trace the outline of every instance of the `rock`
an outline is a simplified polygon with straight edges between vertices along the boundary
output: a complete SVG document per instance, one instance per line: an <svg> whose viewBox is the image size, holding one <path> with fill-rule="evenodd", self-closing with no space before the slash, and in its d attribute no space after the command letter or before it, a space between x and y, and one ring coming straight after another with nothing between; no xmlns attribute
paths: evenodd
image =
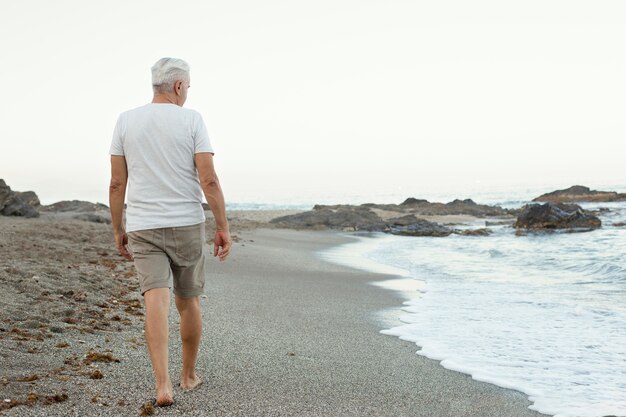
<svg viewBox="0 0 626 417"><path fill-rule="evenodd" d="M432 203L422 199L409 198L399 205L403 210L420 215L470 215L478 217L497 216L503 216L509 214L508 210L497 206L493 206L478 204L470 199L461 200L457 199L445 204L436 202Z"/></svg>
<svg viewBox="0 0 626 417"><path fill-rule="evenodd" d="M67 201L62 201L49 205L40 207L42 211L61 212L94 212L99 211L108 210L108 206L100 203L93 203L85 201L75 200Z"/></svg>
<svg viewBox="0 0 626 417"><path fill-rule="evenodd" d="M4 180L0 179L0 214L7 216L21 216L29 218L39 217L39 212L32 206L23 200L17 192L12 191L10 187L6 184Z"/></svg>
<svg viewBox="0 0 626 417"><path fill-rule="evenodd" d="M376 209L387 211L391 211L408 214L425 215L470 215L478 217L499 216L504 216L510 214L508 209L504 209L498 206L493 206L478 204L470 199L461 200L457 199L445 204L443 203L432 203L423 199L409 198L399 205L393 204L379 204L369 203L358 206L348 205L315 205L312 210L320 210L329 209L333 210L348 209L354 210L358 207L369 210Z"/></svg>
<svg viewBox="0 0 626 417"><path fill-rule="evenodd" d="M507 219L505 220L489 221L485 221L485 226L508 225L511 225L515 223L516 220L514 219Z"/></svg>
<svg viewBox="0 0 626 417"><path fill-rule="evenodd" d="M427 200L423 199L418 199L411 197L410 197L400 204L400 206L411 206L419 204L429 203Z"/></svg>
<svg viewBox="0 0 626 417"><path fill-rule="evenodd" d="M446 236L453 233L453 229L439 224L420 219L418 215L470 215L478 217L495 216L510 216L508 210L497 206L480 205L469 199L461 200L457 199L446 204L429 202L423 199L409 198L400 204L380 204L368 203L357 206L353 205L315 205L311 211L272 219L270 223L283 227L301 229L324 229L328 228L345 231L357 231L361 230L386 232L400 235L423 236ZM399 216L395 217L388 216L394 212L398 212Z"/></svg>
<svg viewBox="0 0 626 417"><path fill-rule="evenodd" d="M547 203L543 204L530 204L523 207L514 225L515 229L531 229L535 230L550 229L572 229L572 231L583 231L595 229L601 227L601 222L599 218L592 214L584 210L579 206L575 204L555 203Z"/></svg>
<svg viewBox="0 0 626 417"><path fill-rule="evenodd" d="M35 192L33 191L17 192L16 190L16 194L20 197L22 201L32 206L33 207L39 207L41 204L39 199Z"/></svg>
<svg viewBox="0 0 626 417"><path fill-rule="evenodd" d="M491 234L492 230L488 228L480 228L476 229L472 229L454 230L454 233L457 234L467 236L487 236Z"/></svg>
<svg viewBox="0 0 626 417"><path fill-rule="evenodd" d="M96 223L111 224L111 220L108 216L92 213L82 213L74 216L72 217L75 219Z"/></svg>
<svg viewBox="0 0 626 417"><path fill-rule="evenodd" d="M532 200L538 202L551 202L555 203L566 202L601 202L626 201L626 193L619 193L612 191L602 191L592 190L588 187L579 185L575 185L564 190L558 190L544 194Z"/></svg>
<svg viewBox="0 0 626 417"><path fill-rule="evenodd" d="M396 235L407 236L419 236L442 237L450 235L453 231L449 228L440 224L421 219L414 219L417 221L409 225L397 226L392 225L389 229L389 233Z"/></svg>
<svg viewBox="0 0 626 417"><path fill-rule="evenodd" d="M29 329L34 329L38 328L41 324L39 321L35 320L28 320L23 323L22 322L22 327Z"/></svg>
<svg viewBox="0 0 626 417"><path fill-rule="evenodd" d="M406 226L417 223L419 221L418 220L415 215L411 214L400 217L394 218L392 218L387 220L387 224L391 226Z"/></svg>
<svg viewBox="0 0 626 417"><path fill-rule="evenodd" d="M285 227L290 227L298 229L322 229L326 228L344 230L354 230L381 231L386 228L385 224L380 217L369 209L352 206L338 206L338 208L320 207L310 211L276 218L269 222L275 224Z"/></svg>

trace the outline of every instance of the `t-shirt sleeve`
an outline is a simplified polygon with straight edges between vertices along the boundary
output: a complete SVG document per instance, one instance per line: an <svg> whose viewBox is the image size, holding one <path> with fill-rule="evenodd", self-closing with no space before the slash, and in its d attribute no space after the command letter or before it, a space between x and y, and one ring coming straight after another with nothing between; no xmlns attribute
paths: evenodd
<svg viewBox="0 0 626 417"><path fill-rule="evenodd" d="M123 135L122 116L120 115L118 119L113 133L112 140L109 152L110 155L115 155L124 156L123 141Z"/></svg>
<svg viewBox="0 0 626 417"><path fill-rule="evenodd" d="M193 129L194 153L198 153L207 152L214 154L214 151L209 138L207 128L200 114L194 111L195 116L194 118Z"/></svg>

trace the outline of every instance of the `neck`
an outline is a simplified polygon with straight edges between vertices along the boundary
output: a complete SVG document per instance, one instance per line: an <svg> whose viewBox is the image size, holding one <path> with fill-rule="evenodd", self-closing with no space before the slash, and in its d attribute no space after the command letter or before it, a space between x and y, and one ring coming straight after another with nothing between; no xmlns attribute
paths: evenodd
<svg viewBox="0 0 626 417"><path fill-rule="evenodd" d="M166 103L175 104L180 106L176 97L173 97L169 94L155 93L153 97L152 103Z"/></svg>

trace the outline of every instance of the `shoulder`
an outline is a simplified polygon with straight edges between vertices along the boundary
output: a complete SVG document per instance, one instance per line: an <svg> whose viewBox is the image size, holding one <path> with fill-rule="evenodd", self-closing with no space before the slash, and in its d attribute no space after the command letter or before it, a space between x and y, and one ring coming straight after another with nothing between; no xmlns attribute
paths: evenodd
<svg viewBox="0 0 626 417"><path fill-rule="evenodd" d="M202 116L201 115L198 111L194 109L186 108L181 107L180 109L190 118L193 120L202 120Z"/></svg>

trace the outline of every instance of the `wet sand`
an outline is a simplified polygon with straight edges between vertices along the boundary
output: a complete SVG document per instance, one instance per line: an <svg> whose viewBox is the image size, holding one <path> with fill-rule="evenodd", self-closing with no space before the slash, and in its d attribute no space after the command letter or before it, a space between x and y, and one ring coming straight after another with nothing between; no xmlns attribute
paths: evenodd
<svg viewBox="0 0 626 417"><path fill-rule="evenodd" d="M370 283L395 277L363 272L321 261L315 252L334 245L350 242L351 238L336 233L261 229L254 219L250 224L232 222L236 240L231 258L223 264L212 259L205 297L201 298L205 324L198 369L206 382L196 391L185 393L175 390L175 406L155 410L155 415L205 416L540 416L526 407L530 404L524 394L475 381L468 376L443 368L436 362L415 354L417 346L378 332L395 324L404 294L384 289ZM0 398L22 403L2 412L10 416L126 416L139 415L141 405L153 398L151 369L142 334L142 308L131 263L125 262L115 253L108 225L66 220L0 218L0 273L3 307L0 317ZM178 318L171 312L171 374L175 384L180 368L180 347L177 338Z"/></svg>

